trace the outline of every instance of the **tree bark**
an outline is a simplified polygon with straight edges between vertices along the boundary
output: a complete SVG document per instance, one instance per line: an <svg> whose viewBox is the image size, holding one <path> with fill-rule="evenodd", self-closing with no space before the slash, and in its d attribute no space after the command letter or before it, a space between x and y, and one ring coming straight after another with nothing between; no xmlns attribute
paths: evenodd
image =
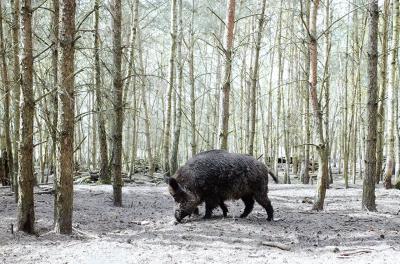
<svg viewBox="0 0 400 264"><path fill-rule="evenodd" d="M178 168L178 154L180 138L181 131L182 111L182 100L183 92L182 94L183 78L183 68L184 62L182 58L182 52L183 30L182 5L182 0L179 0L179 32L177 44L178 44L177 55L178 80L178 85L176 93L177 106L176 107L176 117L174 133L173 138L173 142L171 151L171 155L170 168L171 174L174 174Z"/></svg>
<svg viewBox="0 0 400 264"><path fill-rule="evenodd" d="M33 129L35 105L33 87L33 59L32 28L32 11L31 0L23 0L22 5L22 22L21 20L23 50L22 51L22 88L21 121L21 136L19 142L19 157L20 161L23 166L19 166L18 189L19 189L18 196L18 229L27 233L34 234L34 224L35 220L34 207L33 186L35 181L33 171Z"/></svg>
<svg viewBox="0 0 400 264"><path fill-rule="evenodd" d="M370 18L369 23L369 39L368 62L368 93L367 116L368 123L366 148L365 157L365 176L363 182L362 209L370 211L376 211L375 196L376 151L377 117L378 86L377 84L378 76L377 72L378 56L378 25L379 15L378 0L369 0L369 14ZM396 4L398 7L398 0Z"/></svg>
<svg viewBox="0 0 400 264"><path fill-rule="evenodd" d="M192 13L190 33L191 38L190 41L189 60L190 58L189 65L189 69L190 87L191 115L191 144L192 156L193 156L197 153L196 132L196 108L195 87L194 64L194 47L195 43L194 32L194 19L195 9L194 5L195 1L193 0L192 1Z"/></svg>
<svg viewBox="0 0 400 264"><path fill-rule="evenodd" d="M169 73L169 84L167 94L166 116L165 118L166 120L164 133L163 148L164 163L163 165L166 175L171 175L169 163L170 162L169 158L170 152L170 142L171 134L170 136L171 124L171 115L172 93L174 89L175 83L175 71L176 73L175 65L176 61L177 35L177 0L171 0L171 26L170 30L171 38L171 48L170 52Z"/></svg>
<svg viewBox="0 0 400 264"><path fill-rule="evenodd" d="M324 138L323 126L322 111L318 100L317 89L317 60L318 56L317 49L316 26L317 17L319 2L319 0L314 0L312 6L310 18L310 29L309 27L310 35L310 95L313 111L316 133L317 133L319 162L319 168L317 190L313 210L323 210L324 202L326 191L326 187L328 179L328 159L326 149L326 142Z"/></svg>
<svg viewBox="0 0 400 264"><path fill-rule="evenodd" d="M58 68L59 58L58 54L59 48L59 0L52 0L53 7L52 26L52 39L53 43L52 54L52 72L53 76L52 81L52 85L56 92L51 96L52 104L52 120L50 133L51 133L52 144L51 157L53 169L53 181L54 189L57 194L57 182L58 184L57 175L57 171L55 168L57 161L57 137L58 115L58 106L59 108L58 99L58 84ZM56 216L56 195L54 198L54 216Z"/></svg>
<svg viewBox="0 0 400 264"><path fill-rule="evenodd" d="M253 74L251 78L251 102L252 100L251 109L251 123L250 127L249 148L249 152L248 150L249 155L253 155L254 149L254 141L256 130L256 118L257 108L256 104L257 86L258 81L259 77L259 57L260 53L262 36L265 18L264 18L266 6L266 0L263 0L262 3L260 18L259 17L258 23L257 36L255 45L255 54L253 70Z"/></svg>
<svg viewBox="0 0 400 264"><path fill-rule="evenodd" d="M304 132L303 139L305 145L304 148L304 158L302 168L301 176L303 184L309 184L310 180L309 172L310 162L310 143L311 139L310 120L310 97L308 89L310 84L306 81L304 81L304 88L305 98L304 103L303 134ZM308 48L304 52L304 69L303 80L309 80L310 68L310 52ZM304 31L306 35L309 27L310 9L310 0L306 0L305 12L303 11L305 19Z"/></svg>
<svg viewBox="0 0 400 264"><path fill-rule="evenodd" d="M224 51L225 57L225 67L223 83L222 88L222 93L220 106L219 137L219 148L227 150L228 148L229 111L230 95L231 82L232 64L232 53L234 38L235 11L236 4L236 0L227 0L226 26L225 39L225 47Z"/></svg>
<svg viewBox="0 0 400 264"><path fill-rule="evenodd" d="M20 0L10 0L10 4L12 7L13 16L12 27L13 58L13 103L14 121L13 142L14 155L12 164L14 173L13 177L15 198L16 202L18 199L18 185L19 157L19 148L20 126L20 100L21 88L20 81L21 83L20 68L19 50L20 40L19 42L20 26L19 22L20 16Z"/></svg>
<svg viewBox="0 0 400 264"><path fill-rule="evenodd" d="M111 9L112 13L113 46L113 67L112 71L113 79L113 104L114 112L112 136L112 167L111 169L113 181L113 196L114 206L122 206L122 139L123 117L123 86L121 73L122 57L121 34L122 15L121 0L113 0Z"/></svg>
<svg viewBox="0 0 400 264"><path fill-rule="evenodd" d="M58 188L56 194L55 231L62 234L72 234L73 198L74 147L75 96L74 85L75 73L74 75L75 32L75 11L76 5L75 0L63 0L60 6L61 14L61 20L59 36L60 48L60 52L59 75L60 73L59 84L60 89L59 98L60 105L59 108L59 114L57 152L57 184Z"/></svg>
<svg viewBox="0 0 400 264"><path fill-rule="evenodd" d="M107 137L103 105L102 81L101 80L100 53L100 47L99 24L99 16L100 0L96 0L94 10L95 8L94 37L94 55L95 61L94 65L95 69L95 84L96 104L97 120L98 130L98 134L100 157L100 169L99 176L100 182L105 183L110 183L110 174L108 154L108 148Z"/></svg>
<svg viewBox="0 0 400 264"><path fill-rule="evenodd" d="M13 154L11 138L10 129L10 90L11 92L8 74L8 67L6 59L6 52L4 39L3 24L3 12L1 2L0 4L0 51L1 63L2 67L1 74L3 83L4 101L4 115L3 117L4 135L6 143L6 157L2 157L7 159L7 163L13 165ZM11 182L12 186L17 183L12 180L13 171L13 167L9 166L8 172L6 176L7 180Z"/></svg>
<svg viewBox="0 0 400 264"><path fill-rule="evenodd" d="M399 0L394 0L393 5L393 34L392 38L393 44L392 49L390 82L389 85L390 90L388 112L388 148L386 168L383 185L387 189L392 188L392 178L393 172L395 165L395 127L397 123L395 116L396 111L397 107L398 98L396 82L397 56L398 52L399 36L399 21L400 17ZM372 10L370 10L370 12L375 12ZM372 9L372 4L370 2L371 7Z"/></svg>
<svg viewBox="0 0 400 264"><path fill-rule="evenodd" d="M143 52L141 34L141 32L138 28L138 52L140 67L141 79L141 83L140 83L142 95L142 99L144 114L144 119L145 127L144 125L145 130L146 146L147 155L149 167L149 175L153 177L154 169L154 165L151 142L151 135L150 130L151 122L148 107L148 100L147 102L148 97L146 87L146 82L147 84L145 69L143 59Z"/></svg>

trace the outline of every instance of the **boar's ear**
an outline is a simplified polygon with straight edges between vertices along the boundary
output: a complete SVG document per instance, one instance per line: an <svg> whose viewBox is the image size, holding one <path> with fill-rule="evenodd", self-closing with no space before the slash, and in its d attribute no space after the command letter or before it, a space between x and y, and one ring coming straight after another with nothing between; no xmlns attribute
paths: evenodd
<svg viewBox="0 0 400 264"><path fill-rule="evenodd" d="M168 183L170 187L171 187L173 191L177 193L177 192L181 192L182 190L175 178L169 177Z"/></svg>
<svg viewBox="0 0 400 264"><path fill-rule="evenodd" d="M170 189L171 195L176 199L177 199L184 196L185 194L184 190L182 190L181 186L179 184L176 180L175 178L171 177L169 179L169 184L168 182Z"/></svg>

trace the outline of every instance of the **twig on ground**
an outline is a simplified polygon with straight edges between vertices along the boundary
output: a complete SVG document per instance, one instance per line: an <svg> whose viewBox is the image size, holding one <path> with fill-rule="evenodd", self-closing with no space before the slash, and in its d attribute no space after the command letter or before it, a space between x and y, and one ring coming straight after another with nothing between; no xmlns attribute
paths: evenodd
<svg viewBox="0 0 400 264"><path fill-rule="evenodd" d="M282 250L289 251L291 250L290 246L277 242L264 241L260 243L265 246L278 248Z"/></svg>
<svg viewBox="0 0 400 264"><path fill-rule="evenodd" d="M338 258L347 258L355 255L359 255L369 253L373 252L372 251L372 249L355 249L357 250L352 250L342 251L338 256Z"/></svg>

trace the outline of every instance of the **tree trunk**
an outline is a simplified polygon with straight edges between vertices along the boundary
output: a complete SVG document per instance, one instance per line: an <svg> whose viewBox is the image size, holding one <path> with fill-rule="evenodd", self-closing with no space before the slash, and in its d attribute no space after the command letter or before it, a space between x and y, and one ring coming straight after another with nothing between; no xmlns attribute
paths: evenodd
<svg viewBox="0 0 400 264"><path fill-rule="evenodd" d="M35 219L34 208L33 185L34 187L33 161L33 129L35 105L33 87L33 60L32 29L32 11L31 0L24 0L22 3L22 40L23 44L22 63L22 83L21 126L21 136L19 142L19 151L20 161L23 166L19 166L18 189L19 189L18 196L18 229L25 232L32 234L34 233L34 225Z"/></svg>
<svg viewBox="0 0 400 264"><path fill-rule="evenodd" d="M182 51L183 31L182 4L182 0L179 0L179 28L177 56L178 78L178 89L176 92L177 107L176 108L176 117L174 133L173 138L173 142L171 152L170 170L171 174L174 174L178 168L178 153L180 138L181 131L182 109L182 100L183 92L182 94L183 78L183 66L184 62L182 58ZM192 151L193 153L193 148Z"/></svg>
<svg viewBox="0 0 400 264"><path fill-rule="evenodd" d="M106 129L103 105L103 98L101 78L100 55L100 47L99 24L99 16L100 0L96 0L94 10L95 8L94 37L94 51L95 65L94 63L95 71L95 84L96 104L97 120L98 130L98 134L100 157L100 166L99 179L101 183L110 183L110 174L108 154L108 147Z"/></svg>
<svg viewBox="0 0 400 264"><path fill-rule="evenodd" d="M113 41L113 68L112 72L113 78L113 97L114 119L112 134L112 167L111 169L113 181L113 200L115 206L122 206L122 139L123 117L123 86L121 73L122 57L121 34L121 25L122 17L121 0L113 0L112 5L112 19Z"/></svg>
<svg viewBox="0 0 400 264"><path fill-rule="evenodd" d="M143 107L145 118L144 116L145 129L146 147L149 166L149 175L153 177L154 170L154 166L152 150L151 141L151 135L150 130L151 122L148 107L148 103L147 101L148 97L146 89L146 83L147 83L145 70L143 60L143 52L141 34L141 32L138 28L138 53L140 66L141 80L140 87L141 85Z"/></svg>
<svg viewBox="0 0 400 264"><path fill-rule="evenodd" d="M375 196L376 151L377 117L378 86L377 84L378 76L377 72L378 56L378 25L379 15L378 0L369 0L369 13L370 17L369 24L369 39L368 62L368 93L367 116L368 127L367 130L367 142L365 156L365 175L363 184L362 209L370 211L376 211ZM396 5L398 6L398 0Z"/></svg>
<svg viewBox="0 0 400 264"><path fill-rule="evenodd" d="M311 139L310 120L310 97L308 89L309 85L307 81L304 81L304 91L305 95L304 110L303 126L304 140L303 138L304 144L304 157L301 176L303 184L309 184L310 180L309 172L310 162L310 144ZM310 52L307 48L304 52L305 56L304 61L304 69L303 80L309 80L310 68ZM304 31L306 35L309 27L310 9L310 0L306 0L305 13L306 16L305 21L306 25L304 25L305 29Z"/></svg>
<svg viewBox="0 0 400 264"><path fill-rule="evenodd" d="M397 107L398 98L396 82L397 56L398 52L399 34L399 21L400 17L399 0L394 0L393 5L393 34L392 39L393 43L392 47L391 70L391 78L389 87L390 89L388 112L388 150L386 168L383 185L387 189L392 188L392 179L393 171L395 167L395 127L398 121L395 119L395 115ZM370 10L370 12L375 12L372 10ZM370 3L371 7L372 8L372 3Z"/></svg>
<svg viewBox="0 0 400 264"><path fill-rule="evenodd" d="M74 147L75 96L74 85L74 56L75 50L74 46L75 40L75 0L64 0L61 4L61 25L59 34L60 52L59 75L60 73L59 84L60 89L59 100L61 104L59 108L59 115L58 132L59 132L57 148L57 184L58 188L56 194L56 203L55 232L63 234L72 234L73 198Z"/></svg>
<svg viewBox="0 0 400 264"><path fill-rule="evenodd" d="M225 67L223 83L222 88L222 93L220 107L219 136L219 147L226 150L228 149L229 109L230 92L231 84L232 62L232 53L234 38L235 11L236 4L236 0L227 0L226 27L225 37L226 45L224 50L225 56Z"/></svg>
<svg viewBox="0 0 400 264"><path fill-rule="evenodd" d="M53 76L52 81L52 85L55 90L51 97L52 103L52 117L51 132L52 146L51 150L53 171L53 185L56 194L58 189L57 183L58 183L56 166L57 160L57 137L58 115L58 106L59 108L58 99L58 84L58 68L59 58L58 54L59 48L59 0L53 0L53 10L54 12L52 18L52 37L53 41L52 56L52 72ZM56 207L57 199L55 195L54 200L54 219L56 219Z"/></svg>
<svg viewBox="0 0 400 264"><path fill-rule="evenodd" d="M20 126L20 99L21 87L20 83L21 81L20 70L19 47L20 43L19 39L20 29L19 19L20 9L20 0L10 0L10 4L12 7L13 16L12 29L13 56L13 101L14 123L13 140L14 156L12 165L14 174L13 177L15 197L16 202L18 199L18 187L17 180L18 182L19 162L19 148Z"/></svg>
<svg viewBox="0 0 400 264"><path fill-rule="evenodd" d="M2 67L1 74L3 83L4 99L4 114L3 119L4 133L6 144L6 156L2 158L7 159L7 164L13 164L13 154L11 138L10 131L10 90L10 85L8 75L8 66L6 60L6 54L3 31L3 12L1 2L0 4L0 51L1 63ZM12 186L16 184L10 176L12 177L13 173L13 167L9 165L9 169L7 175L5 175L7 180L12 183Z"/></svg>
<svg viewBox="0 0 400 264"><path fill-rule="evenodd" d="M195 15L194 6L194 0L192 0L192 11L191 26L190 30L191 38L190 42L189 59L190 59L189 64L189 70L190 86L191 90L190 91L191 113L191 142L192 156L193 156L197 153L196 132L196 108L195 87L194 64L194 47L195 43L194 32L194 13Z"/></svg>
<svg viewBox="0 0 400 264"><path fill-rule="evenodd" d="M322 111L318 100L317 89L317 60L318 56L317 49L316 26L317 17L319 2L319 0L314 0L312 6L310 18L310 79L310 96L313 109L314 120L318 143L317 145L319 158L319 168L317 190L315 201L313 208L315 210L323 210L325 196L326 192L326 188L328 179L328 160L326 148L326 142L324 138L323 126Z"/></svg>
<svg viewBox="0 0 400 264"><path fill-rule="evenodd" d="M164 170L167 176L171 174L169 165L170 159L169 161L170 149L170 141L171 135L170 137L171 123L171 115L172 93L174 89L175 83L175 71L176 73L175 64L176 56L177 40L176 42L177 36L177 0L171 0L171 33L170 31L171 37L171 48L170 52L169 75L169 84L167 94L167 99L166 120L164 134L163 146Z"/></svg>
<svg viewBox="0 0 400 264"><path fill-rule="evenodd" d="M254 149L254 141L256 130L256 113L257 108L256 104L257 86L258 81L259 77L259 57L260 53L262 36L265 18L264 17L266 4L266 0L262 0L262 7L260 17L258 23L257 36L255 45L255 54L253 70L253 74L251 78L251 90L250 88L251 96L251 123L250 127L249 148L249 152L248 150L249 155L253 155Z"/></svg>

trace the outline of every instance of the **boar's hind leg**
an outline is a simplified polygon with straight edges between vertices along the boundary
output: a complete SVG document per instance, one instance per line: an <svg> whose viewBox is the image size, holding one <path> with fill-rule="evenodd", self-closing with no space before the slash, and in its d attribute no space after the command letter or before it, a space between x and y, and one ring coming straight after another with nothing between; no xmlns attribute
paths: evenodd
<svg viewBox="0 0 400 264"><path fill-rule="evenodd" d="M219 205L223 213L223 216L226 217L227 217L228 210L227 207L223 201L221 200Z"/></svg>
<svg viewBox="0 0 400 264"><path fill-rule="evenodd" d="M269 199L266 193L262 193L255 195L255 198L258 203L266 210L268 216L267 219L269 221L273 220L273 208Z"/></svg>
<svg viewBox="0 0 400 264"><path fill-rule="evenodd" d="M254 200L252 196L244 196L246 197L242 197L242 201L244 202L245 206L244 212L240 215L240 218L244 218L248 216L248 215L253 209L254 204Z"/></svg>

